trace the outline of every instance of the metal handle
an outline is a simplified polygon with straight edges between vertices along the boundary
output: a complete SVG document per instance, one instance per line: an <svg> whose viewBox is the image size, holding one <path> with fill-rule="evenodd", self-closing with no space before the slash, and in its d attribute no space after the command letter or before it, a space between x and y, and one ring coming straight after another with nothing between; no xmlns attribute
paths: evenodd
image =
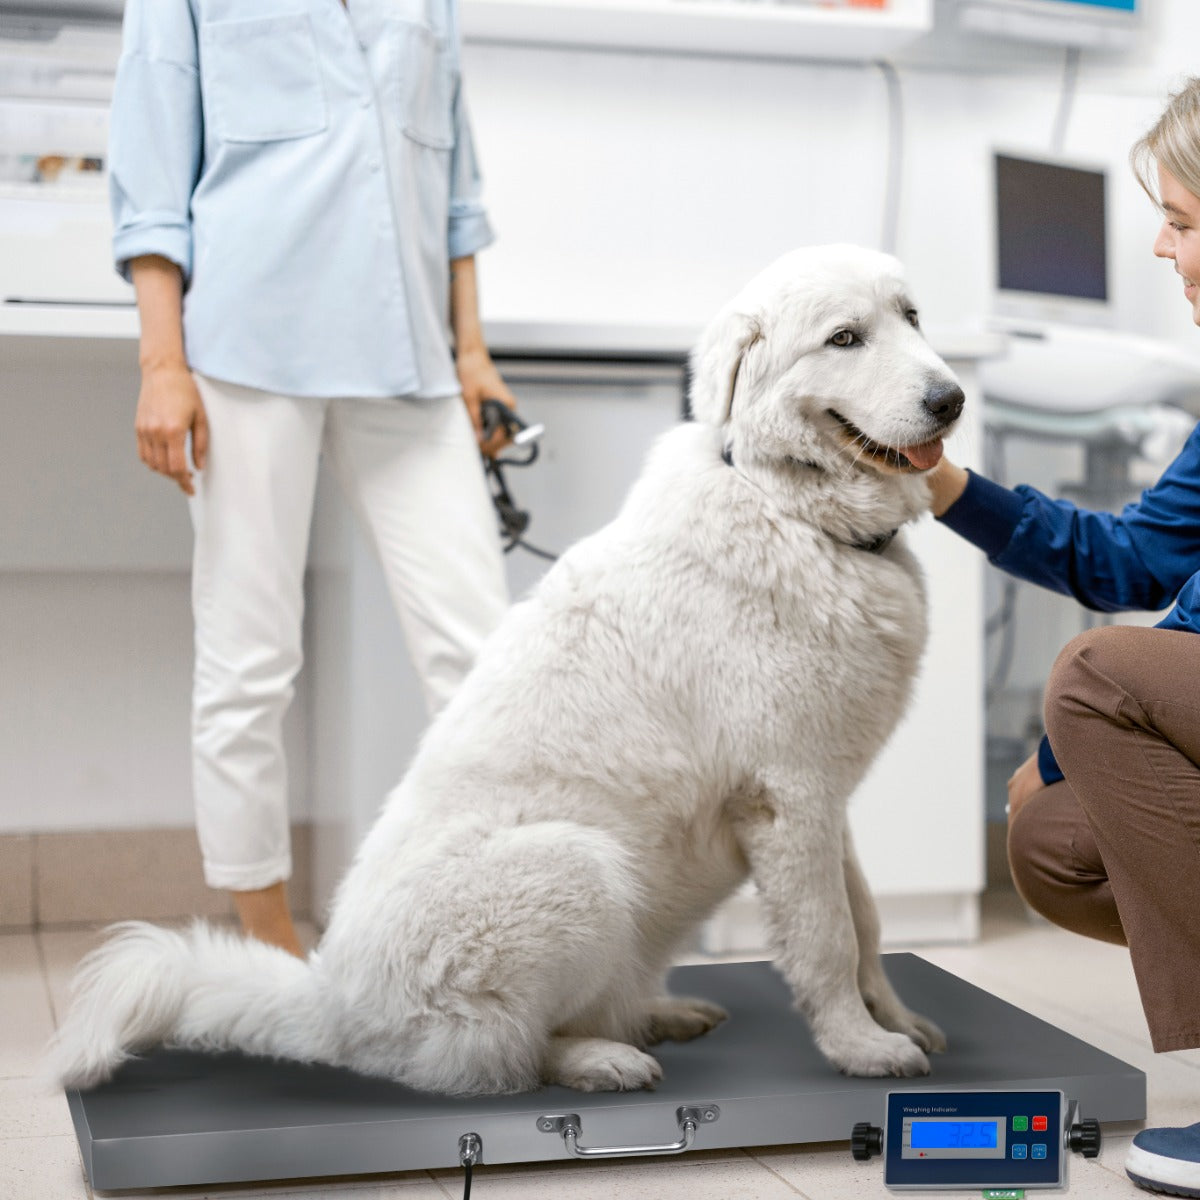
<svg viewBox="0 0 1200 1200"><path fill-rule="evenodd" d="M699 1106L682 1106L676 1110L676 1117L681 1133L679 1140L670 1143L619 1147L586 1147L579 1144L578 1140L582 1133L582 1123L578 1114L547 1114L538 1118L537 1125L540 1131L561 1134L568 1154L578 1158L603 1158L675 1154L684 1153L692 1147L699 1125L716 1121L720 1115L719 1106L712 1104Z"/></svg>

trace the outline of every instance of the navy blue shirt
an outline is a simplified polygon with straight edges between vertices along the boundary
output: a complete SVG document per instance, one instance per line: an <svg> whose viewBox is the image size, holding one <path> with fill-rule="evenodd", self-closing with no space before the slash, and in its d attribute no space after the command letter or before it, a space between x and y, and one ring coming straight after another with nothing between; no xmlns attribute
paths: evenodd
<svg viewBox="0 0 1200 1200"><path fill-rule="evenodd" d="M1158 611L1174 603L1158 628L1200 631L1200 429L1198 425L1171 466L1138 500L1117 514L1084 510L1065 500L1053 499L1027 485L1010 490L972 472L963 495L941 518L944 524L985 551L991 563L1013 575L1073 597L1088 608L1100 611L1144 610ZM1039 768L1046 783L1063 778L1046 739L1039 750Z"/></svg>

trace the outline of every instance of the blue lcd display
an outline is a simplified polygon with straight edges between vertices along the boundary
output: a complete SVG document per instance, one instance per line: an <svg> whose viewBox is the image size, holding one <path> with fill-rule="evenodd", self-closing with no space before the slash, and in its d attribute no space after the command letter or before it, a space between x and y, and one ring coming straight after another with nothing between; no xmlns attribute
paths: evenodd
<svg viewBox="0 0 1200 1200"><path fill-rule="evenodd" d="M1136 0L1068 0L1068 2L1079 4L1085 7L1113 9L1132 12L1136 11Z"/></svg>
<svg viewBox="0 0 1200 1200"><path fill-rule="evenodd" d="M914 1120L911 1124L911 1148L916 1149L949 1149L953 1148L992 1149L997 1148L998 1126L996 1120L974 1121L926 1121Z"/></svg>

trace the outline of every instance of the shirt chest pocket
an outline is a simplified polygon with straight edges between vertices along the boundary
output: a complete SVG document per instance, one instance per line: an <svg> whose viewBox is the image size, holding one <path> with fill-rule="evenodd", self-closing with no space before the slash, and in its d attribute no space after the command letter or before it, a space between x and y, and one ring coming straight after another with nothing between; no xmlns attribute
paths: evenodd
<svg viewBox="0 0 1200 1200"><path fill-rule="evenodd" d="M314 33L308 15L301 13L205 23L201 30L201 71L205 100L205 116L217 138L230 142L262 142L305 137L325 130L328 117Z"/></svg>
<svg viewBox="0 0 1200 1200"><path fill-rule="evenodd" d="M385 88L388 108L406 136L417 143L437 149L450 149L454 143L453 107L457 76L452 56L445 40L429 27L417 22L397 19L389 29L389 50Z"/></svg>

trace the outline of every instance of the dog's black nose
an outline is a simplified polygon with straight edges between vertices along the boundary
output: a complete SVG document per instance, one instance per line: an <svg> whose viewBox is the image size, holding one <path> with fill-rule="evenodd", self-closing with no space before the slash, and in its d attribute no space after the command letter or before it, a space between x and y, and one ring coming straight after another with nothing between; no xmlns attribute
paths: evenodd
<svg viewBox="0 0 1200 1200"><path fill-rule="evenodd" d="M962 411L965 403L965 397L962 390L956 383L940 382L931 386L923 398L923 404L928 413L944 424L948 424L958 418Z"/></svg>

